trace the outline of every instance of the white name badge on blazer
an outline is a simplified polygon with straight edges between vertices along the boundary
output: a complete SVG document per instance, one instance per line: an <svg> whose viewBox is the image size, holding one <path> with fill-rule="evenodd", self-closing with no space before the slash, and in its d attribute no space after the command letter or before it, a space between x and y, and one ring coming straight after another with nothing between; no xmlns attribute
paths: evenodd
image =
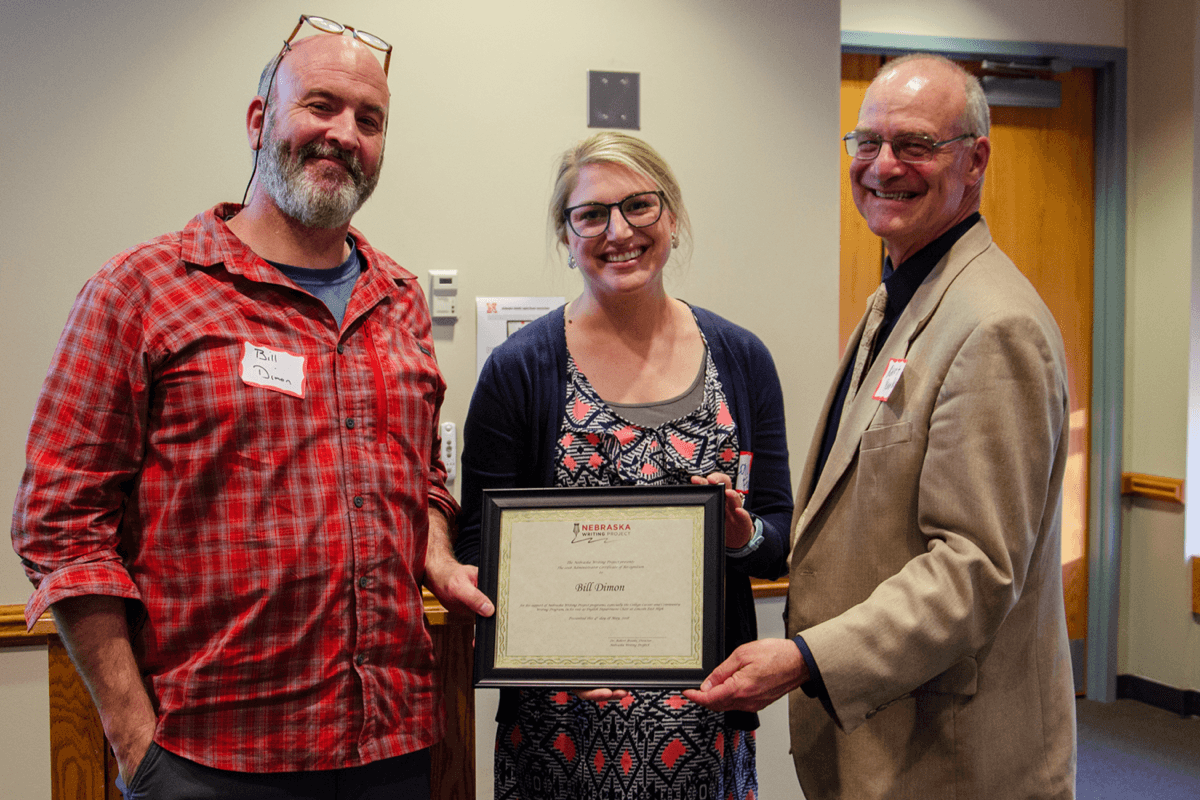
<svg viewBox="0 0 1200 800"><path fill-rule="evenodd" d="M887 366L885 373L873 395L873 399L883 402L887 401L898 382L906 365L906 360L902 359L890 359Z"/></svg>

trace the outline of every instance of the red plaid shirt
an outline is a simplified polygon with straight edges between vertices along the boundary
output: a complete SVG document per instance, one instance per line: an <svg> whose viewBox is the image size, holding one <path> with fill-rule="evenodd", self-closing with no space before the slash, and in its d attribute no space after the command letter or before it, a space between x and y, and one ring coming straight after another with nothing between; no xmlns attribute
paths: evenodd
<svg viewBox="0 0 1200 800"><path fill-rule="evenodd" d="M31 625L52 602L80 594L131 598L133 646L159 712L156 741L172 752L217 768L255 772L325 769L358 765L428 747L444 735L441 693L420 594L431 502L452 519L457 509L438 456L437 423L445 386L434 357L429 314L414 277L351 231L366 262L340 330L326 307L255 255L223 223L239 206L221 205L196 217L184 228L119 254L85 285L74 305L37 405L13 521L13 543L36 589L25 611Z"/></svg>

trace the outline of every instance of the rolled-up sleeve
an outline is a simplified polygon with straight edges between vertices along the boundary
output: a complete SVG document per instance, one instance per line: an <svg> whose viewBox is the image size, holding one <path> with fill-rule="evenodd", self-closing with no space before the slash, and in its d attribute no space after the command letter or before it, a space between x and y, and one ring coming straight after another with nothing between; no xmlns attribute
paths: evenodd
<svg viewBox="0 0 1200 800"><path fill-rule="evenodd" d="M138 543L121 541L120 530L129 495L143 458L147 400L147 356L141 320L143 305L101 275L89 280L77 298L55 352L35 410L28 439L25 468L15 502L12 525L13 546L36 589L26 607L26 621L31 627L50 605L69 596L108 595L140 600L139 592L124 565L124 555Z"/></svg>

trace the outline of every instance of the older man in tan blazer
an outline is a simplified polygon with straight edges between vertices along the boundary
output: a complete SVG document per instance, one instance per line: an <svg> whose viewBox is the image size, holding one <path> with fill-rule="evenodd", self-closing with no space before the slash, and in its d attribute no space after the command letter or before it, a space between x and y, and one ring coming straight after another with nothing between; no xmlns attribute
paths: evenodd
<svg viewBox="0 0 1200 800"><path fill-rule="evenodd" d="M1074 698L1062 596L1060 556L1060 494L1067 449L1068 400L1065 359L1058 326L1034 289L994 243L977 209L990 150L987 106L977 81L946 59L918 55L886 64L867 92L856 129L846 136L853 193L858 209L888 249L883 283L853 336L825 405L799 486L793 530L787 620L789 640L762 640L739 647L690 698L715 708L758 709L791 690L791 751L808 800L888 798L1073 798L1075 779Z"/></svg>

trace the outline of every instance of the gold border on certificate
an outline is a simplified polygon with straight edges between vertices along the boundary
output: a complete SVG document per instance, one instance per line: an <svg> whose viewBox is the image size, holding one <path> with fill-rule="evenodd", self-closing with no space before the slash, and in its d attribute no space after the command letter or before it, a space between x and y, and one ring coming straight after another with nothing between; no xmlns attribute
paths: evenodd
<svg viewBox="0 0 1200 800"><path fill-rule="evenodd" d="M476 620L476 686L592 686L636 687L696 685L723 658L724 562L724 495L720 486L679 486L485 490L479 586L495 602L495 615Z"/></svg>
<svg viewBox="0 0 1200 800"><path fill-rule="evenodd" d="M504 513L500 528L500 565L496 600L498 621L494 664L498 668L531 667L621 668L632 663L649 668L700 668L702 661L704 534L704 508L696 506L664 506L660 507L585 509L525 509Z"/></svg>

